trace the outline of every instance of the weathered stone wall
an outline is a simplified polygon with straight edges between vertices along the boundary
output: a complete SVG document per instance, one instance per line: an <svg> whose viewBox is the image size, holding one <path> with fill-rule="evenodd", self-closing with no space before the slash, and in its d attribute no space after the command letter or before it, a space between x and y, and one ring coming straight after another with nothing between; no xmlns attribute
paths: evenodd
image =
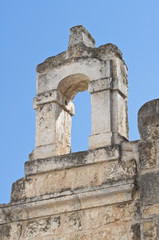
<svg viewBox="0 0 159 240"><path fill-rule="evenodd" d="M140 208L142 220L141 226L143 239L159 239L159 99L157 99L144 104L139 111L138 118L138 122L139 130L141 138L139 145L139 150L140 172L139 178L140 196Z"/></svg>
<svg viewBox="0 0 159 240"><path fill-rule="evenodd" d="M1 232L4 239L81 239L85 236L85 239L113 239L117 236L121 239L127 239L135 234L134 220L137 210L136 201L137 197L135 189L136 163L134 159L126 161L121 161L121 148L118 144L110 147L105 147L93 150L77 153L54 157L47 159L37 160L26 162L25 169L25 178L19 180L13 184L11 203L1 208Z"/></svg>
<svg viewBox="0 0 159 240"><path fill-rule="evenodd" d="M72 27L69 43L69 50L55 57L51 57L37 67L37 95L34 101L34 108L36 112L36 142L35 149L29 157L29 161L25 163L25 177L12 184L11 203L0 205L0 240L131 240L159 240L159 99L147 103L139 110L138 123L141 140L129 142L128 137L127 94L127 70L121 52L116 46L109 44L96 48L94 39L83 26ZM89 139L89 151L71 153L71 118L74 113L74 107L72 100L77 93L86 89L90 91L92 104L92 133Z"/></svg>

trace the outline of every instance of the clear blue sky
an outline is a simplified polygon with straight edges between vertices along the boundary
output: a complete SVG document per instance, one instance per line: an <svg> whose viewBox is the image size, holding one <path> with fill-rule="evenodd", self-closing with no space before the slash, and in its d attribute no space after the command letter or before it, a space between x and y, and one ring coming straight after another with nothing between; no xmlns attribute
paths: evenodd
<svg viewBox="0 0 159 240"><path fill-rule="evenodd" d="M36 66L50 56L53 56L67 49L68 45L69 30L72 26L79 25L84 25L96 40L96 46L111 42L117 45L123 53L124 58L128 66L129 96L128 105L130 136L130 140L135 140L139 139L137 127L137 112L143 103L158 97L159 89L159 62L158 58L159 52L159 0L136 0L132 1L124 0L113 0L109 1L105 0L66 0L5 0L0 2L0 29L1 33L0 42L1 93L0 96L1 114L0 123L1 140L0 147L1 151L0 174L0 203L9 202L12 183L20 178L24 176L24 162L28 160L28 156L34 148L35 140L35 113L32 106L32 101L36 94ZM88 149L88 135L90 135L90 99L87 93L76 95L75 101L76 111L76 116L73 121L72 137L73 141L72 146L73 151L79 151L84 149Z"/></svg>

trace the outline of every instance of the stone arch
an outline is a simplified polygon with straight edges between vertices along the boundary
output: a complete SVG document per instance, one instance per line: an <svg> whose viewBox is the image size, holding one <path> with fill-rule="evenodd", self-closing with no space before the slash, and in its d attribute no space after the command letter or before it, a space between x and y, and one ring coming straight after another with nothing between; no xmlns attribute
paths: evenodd
<svg viewBox="0 0 159 240"><path fill-rule="evenodd" d="M87 90L88 90L88 86L90 82L90 79L85 74L77 73L78 74L73 74L68 76L61 80L57 88L58 92L59 91L65 105L69 107L69 106L73 106L74 109L75 107L72 101L79 92L83 92ZM66 126L65 131L67 131L67 144L71 147L68 149L72 150L71 146L72 132L72 115L76 115L74 114L68 114L66 111L65 113L65 119L63 119L63 125ZM75 112L74 110L73 113Z"/></svg>
<svg viewBox="0 0 159 240"><path fill-rule="evenodd" d="M110 75L110 62L108 61L100 61L99 59L93 58L86 59L84 58L78 58L73 60L75 61L67 63L66 61L62 66L61 66L46 68L47 66L44 65L43 70L43 71L37 67L38 71L37 76L37 94L40 94L44 92L53 90L57 89L59 85L65 78L69 78L70 80L70 76L74 76L74 78L76 74L79 80L81 75L82 79L85 75L90 81L94 81L100 79L108 78Z"/></svg>
<svg viewBox="0 0 159 240"><path fill-rule="evenodd" d="M72 101L78 92L82 92L87 90L88 89L88 85L90 81L90 80L86 75L80 73L76 74L73 74L68 76L59 82L58 89L63 96L66 100L67 101Z"/></svg>

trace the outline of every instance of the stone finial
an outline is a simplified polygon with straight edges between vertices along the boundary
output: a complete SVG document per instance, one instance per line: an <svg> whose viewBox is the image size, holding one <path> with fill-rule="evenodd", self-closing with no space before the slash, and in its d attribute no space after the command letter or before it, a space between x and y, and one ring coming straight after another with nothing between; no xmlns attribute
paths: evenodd
<svg viewBox="0 0 159 240"><path fill-rule="evenodd" d="M159 139L159 99L154 99L156 100L153 100L144 104L140 109L138 113L138 127L141 139L144 140L154 140Z"/></svg>
<svg viewBox="0 0 159 240"><path fill-rule="evenodd" d="M71 34L69 38L69 47L71 47L80 43L82 43L88 47L96 48L95 47L95 41L93 37L91 35L86 29L86 28L81 25L77 25L79 26L72 27L70 30Z"/></svg>

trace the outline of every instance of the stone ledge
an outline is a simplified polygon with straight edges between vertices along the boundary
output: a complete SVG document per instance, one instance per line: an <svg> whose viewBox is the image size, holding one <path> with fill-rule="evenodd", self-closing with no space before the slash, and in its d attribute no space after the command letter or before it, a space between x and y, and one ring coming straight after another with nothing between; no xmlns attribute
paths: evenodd
<svg viewBox="0 0 159 240"><path fill-rule="evenodd" d="M59 91L55 90L51 90L53 91L48 91L37 95L33 100L33 109L35 110L40 106L44 104L53 103L53 102L57 103L60 106L72 116L76 115L75 114L75 107L73 103L71 102L67 103L67 104L65 103L66 99L64 100L62 96Z"/></svg>
<svg viewBox="0 0 159 240"><path fill-rule="evenodd" d="M14 206L29 203L41 201L50 199L54 198L58 198L66 196L70 196L76 194L80 194L84 193L98 190L106 188L111 188L120 186L128 184L134 184L135 182L135 181L132 177L131 179L119 180L115 182L113 182L105 183L99 186L92 186L84 188L74 189L73 191L69 189L66 189L65 191L53 193L42 195L30 198L23 198L19 200L15 201L11 201L10 203L6 204L2 207L1 205L0 208L0 209L5 208L3 207Z"/></svg>
<svg viewBox="0 0 159 240"><path fill-rule="evenodd" d="M108 187L107 184L111 183L111 186L123 184L125 182L119 183L119 181L126 180L134 179L136 176L136 165L133 159L127 162L123 162L123 163L118 160L112 161L86 165L79 167L75 168L71 168L66 170L51 171L26 177L19 180L12 184L12 188L11 201L14 202L21 200L36 198L42 196L53 194L55 197L67 194L74 194L78 190L83 192L86 191L96 189L103 187ZM74 181L71 180L74 179Z"/></svg>
<svg viewBox="0 0 159 240"><path fill-rule="evenodd" d="M46 216L56 215L57 214L69 212L96 207L104 206L119 203L128 202L132 200L134 186L133 182L128 184L123 184L119 186L112 186L108 188L99 189L95 191L91 191L72 195L40 201L18 205L5 207L2 210L3 214L0 215L0 225L5 223L31 219Z"/></svg>
<svg viewBox="0 0 159 240"><path fill-rule="evenodd" d="M121 152L120 150L120 146L118 145L113 145L115 146L104 147L96 149L85 151L57 156L45 159L40 159L26 162L25 165L25 176L33 175L39 173L43 173L43 172L59 170L64 169L69 169L69 168L81 166L105 161L110 161L120 159Z"/></svg>

